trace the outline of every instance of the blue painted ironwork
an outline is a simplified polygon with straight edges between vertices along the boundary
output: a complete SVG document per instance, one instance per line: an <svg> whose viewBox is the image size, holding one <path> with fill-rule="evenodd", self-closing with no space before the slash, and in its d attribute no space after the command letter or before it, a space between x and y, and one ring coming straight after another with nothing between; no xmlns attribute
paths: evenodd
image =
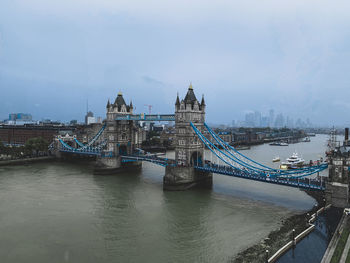
<svg viewBox="0 0 350 263"><path fill-rule="evenodd" d="M204 124L209 133L215 140L225 151L228 154L244 167L250 168L254 170L260 170L258 171L268 172L271 176L271 174L275 174L278 176L291 175L302 174L306 174L310 172L315 172L313 173L319 172L327 168L328 164L324 163L319 165L311 166L304 168L299 168L291 170L283 170L272 168L257 162L241 153L227 143L210 129L210 128L205 122ZM253 163L259 166L251 165ZM301 175L304 176L306 175Z"/></svg>
<svg viewBox="0 0 350 263"><path fill-rule="evenodd" d="M102 149L102 148L98 146L96 147L92 147L76 148L72 147L66 143L61 139L59 139L61 146L59 150L59 151L63 152L79 154L88 155L101 155Z"/></svg>
<svg viewBox="0 0 350 263"><path fill-rule="evenodd" d="M60 143L60 146L59 151L63 152L79 154L86 155L92 155L101 156L102 152L102 150L105 146L107 144L107 140L104 140L97 145L93 145L100 137L104 131L106 127L106 124L104 124L94 137L93 137L91 141L85 145L75 138L73 139L80 147L76 148L69 145L60 138L58 139Z"/></svg>
<svg viewBox="0 0 350 263"><path fill-rule="evenodd" d="M254 174L249 171L245 170L241 170L233 167L221 165L211 164L207 164L203 166L195 166L195 169L203 171L215 173L220 174L247 179L264 182L275 184L283 185L310 190L318 190L322 191L325 190L325 182L321 180L308 178L289 178L277 177L275 178L267 176L261 176Z"/></svg>
<svg viewBox="0 0 350 263"><path fill-rule="evenodd" d="M137 115L129 114L124 114L126 115L121 115L116 117L115 120L124 120L143 121L175 121L175 115L173 114L135 114Z"/></svg>
<svg viewBox="0 0 350 263"><path fill-rule="evenodd" d="M85 145L81 142L75 138L74 137L74 141L81 147L85 147Z"/></svg>
<svg viewBox="0 0 350 263"><path fill-rule="evenodd" d="M206 130L216 143L213 143L197 129L193 123L190 124L196 135L208 149L222 161L227 165L219 165L206 161L200 164L194 165L194 169L215 173L248 179L270 183L315 190L325 190L324 184L321 180L306 178L305 177L319 172L327 168L328 164L324 164L291 170L281 170L272 168L258 162L244 155L228 144L219 136L211 130L209 126L204 123ZM86 146L75 138L74 141L80 146L77 148L72 147L61 139L59 139L61 147L59 151L79 154L92 155L104 157L114 157L113 152L107 152L102 150L106 144L106 140L98 145L92 146L100 137L106 126L105 124ZM176 161L171 159L159 157L155 155L145 154L141 150L138 154L126 155L121 155L121 162L125 163L139 161L145 161L164 166L177 166ZM150 115L142 114L136 115L126 114L128 115L118 116L116 120L154 121L175 121L175 115Z"/></svg>
<svg viewBox="0 0 350 263"><path fill-rule="evenodd" d="M323 164L318 166L313 166L303 169L297 169L292 171L278 170L274 169L270 170L265 170L259 169L239 159L234 156L224 147L223 151L221 150L201 133L192 122L191 126L197 135L207 148L217 156L221 160L229 166L236 169L241 170L245 169L249 170L252 174L261 176L270 177L285 177L292 178L303 177L308 176L312 174L317 173L327 168L327 164Z"/></svg>
<svg viewBox="0 0 350 263"><path fill-rule="evenodd" d="M74 139L75 142L80 146L82 147L80 148L85 148L89 147L95 143L97 141L104 131L106 127L106 122L97 133L92 139L92 140L85 145L75 138Z"/></svg>

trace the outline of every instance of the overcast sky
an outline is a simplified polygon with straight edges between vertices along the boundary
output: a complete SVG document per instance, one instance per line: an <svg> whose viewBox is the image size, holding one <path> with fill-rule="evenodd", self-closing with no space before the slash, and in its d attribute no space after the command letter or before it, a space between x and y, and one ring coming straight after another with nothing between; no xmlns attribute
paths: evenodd
<svg viewBox="0 0 350 263"><path fill-rule="evenodd" d="M204 93L207 105L207 121L213 123L230 123L234 119L243 119L246 111L257 110L266 113L271 108L295 118L300 117L309 118L315 123L326 125L350 123L350 1L296 0L292 1L270 0L210 0L178 0L174 1L158 0L139 1L126 0L0 0L0 86L1 92L0 119L6 119L10 112L29 112L36 119L47 118L60 120L83 119L86 109L86 101L89 100L89 109L99 116L105 116L105 105L109 97L112 101L121 90L127 102L132 100L137 112L147 112L146 104L153 105L154 113L173 113L177 91L183 98L191 80L198 99Z"/></svg>

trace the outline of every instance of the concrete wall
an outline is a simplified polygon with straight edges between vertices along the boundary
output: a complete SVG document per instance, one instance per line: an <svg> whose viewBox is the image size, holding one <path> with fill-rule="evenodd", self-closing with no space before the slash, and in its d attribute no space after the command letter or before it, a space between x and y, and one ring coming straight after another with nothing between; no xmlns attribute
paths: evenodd
<svg viewBox="0 0 350 263"><path fill-rule="evenodd" d="M344 184L336 182L329 182L327 183L326 184L326 191L325 191L327 203L331 204L336 207L344 208L349 206L349 188L348 184Z"/></svg>

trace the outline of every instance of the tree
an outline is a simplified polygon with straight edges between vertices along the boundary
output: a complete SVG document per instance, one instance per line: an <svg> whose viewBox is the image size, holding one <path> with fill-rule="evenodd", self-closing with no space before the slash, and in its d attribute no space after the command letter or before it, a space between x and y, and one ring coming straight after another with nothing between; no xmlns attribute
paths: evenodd
<svg viewBox="0 0 350 263"><path fill-rule="evenodd" d="M44 151L46 152L48 148L49 143L44 139L42 137L38 137L36 138L32 138L26 141L25 148L29 153L33 154L34 151L37 156L39 151Z"/></svg>
<svg viewBox="0 0 350 263"><path fill-rule="evenodd" d="M5 154L6 150L6 148L4 144L0 141L0 154Z"/></svg>

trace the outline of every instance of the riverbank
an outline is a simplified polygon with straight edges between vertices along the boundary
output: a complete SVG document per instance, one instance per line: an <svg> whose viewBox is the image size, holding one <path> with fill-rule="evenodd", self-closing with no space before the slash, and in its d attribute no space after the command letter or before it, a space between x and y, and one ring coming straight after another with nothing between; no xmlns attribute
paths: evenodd
<svg viewBox="0 0 350 263"><path fill-rule="evenodd" d="M303 231L308 227L308 220L311 214L315 213L318 209L324 206L324 201L323 193L318 192L314 191L306 191L307 194L311 196L316 200L318 204L314 206L311 210L300 214L294 215L283 220L280 228L270 233L267 238L243 251L237 255L233 262L237 263L250 262L265 262L266 258L266 250L270 251L269 252L269 257L273 255L277 251L287 243L292 240L293 233L293 229L295 229L296 236ZM334 224L338 224L338 222L333 222L334 215L342 212L338 210L340 209L332 208L325 213L325 216L328 224L333 226L329 229L335 229ZM334 233L330 233L331 235Z"/></svg>
<svg viewBox="0 0 350 263"><path fill-rule="evenodd" d="M55 156L44 156L42 157L25 158L21 159L5 160L0 161L0 166L13 165L27 164L29 163L42 162L54 160L56 159Z"/></svg>

